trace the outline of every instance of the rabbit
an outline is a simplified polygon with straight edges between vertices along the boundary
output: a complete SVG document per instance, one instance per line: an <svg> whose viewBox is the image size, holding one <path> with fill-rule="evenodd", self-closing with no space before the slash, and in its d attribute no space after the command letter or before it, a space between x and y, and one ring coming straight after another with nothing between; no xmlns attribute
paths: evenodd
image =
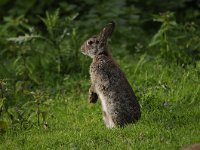
<svg viewBox="0 0 200 150"><path fill-rule="evenodd" d="M193 144L183 148L180 149L182 150L200 150L200 143L195 143L197 144Z"/></svg>
<svg viewBox="0 0 200 150"><path fill-rule="evenodd" d="M103 115L103 119L106 125L106 127L111 128L118 127L122 127L129 123L133 123L140 119L141 115L140 106L132 89L129 83L124 74L119 67L119 66L108 51L107 44L108 39L114 31L115 26L115 22L110 22L105 26L97 36L93 36L83 43L81 47L81 52L85 55L91 57L93 61L90 66L90 71L91 86L89 90L89 103L96 103L99 96L101 102Z"/></svg>

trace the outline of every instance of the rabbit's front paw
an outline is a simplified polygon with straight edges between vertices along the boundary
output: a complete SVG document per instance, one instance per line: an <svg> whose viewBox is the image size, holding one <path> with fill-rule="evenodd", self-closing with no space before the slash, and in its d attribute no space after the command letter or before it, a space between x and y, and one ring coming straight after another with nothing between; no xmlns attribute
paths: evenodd
<svg viewBox="0 0 200 150"><path fill-rule="evenodd" d="M93 92L91 92L89 96L89 102L92 103L96 103L98 98L97 94Z"/></svg>

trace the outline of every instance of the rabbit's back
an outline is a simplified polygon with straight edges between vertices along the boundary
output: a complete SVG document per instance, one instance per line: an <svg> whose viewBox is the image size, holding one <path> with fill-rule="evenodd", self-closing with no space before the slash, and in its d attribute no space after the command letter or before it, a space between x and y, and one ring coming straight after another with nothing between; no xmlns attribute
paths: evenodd
<svg viewBox="0 0 200 150"><path fill-rule="evenodd" d="M139 119L141 114L140 113L140 108L139 104L136 99L136 97L130 85L125 77L123 73L111 58L107 56L103 55L98 57L93 61L93 62L90 67L90 71L91 79L95 86L96 91L99 96L101 100L103 111L104 111L110 115L114 123L114 124L122 126L127 123L130 123L135 121Z"/></svg>

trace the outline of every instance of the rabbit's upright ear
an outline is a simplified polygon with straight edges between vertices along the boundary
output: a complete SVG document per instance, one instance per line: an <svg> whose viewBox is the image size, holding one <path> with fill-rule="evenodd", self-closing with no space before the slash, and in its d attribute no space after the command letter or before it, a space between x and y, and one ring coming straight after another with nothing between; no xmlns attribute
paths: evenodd
<svg viewBox="0 0 200 150"><path fill-rule="evenodd" d="M113 32L115 27L115 23L113 21L109 23L102 29L102 30L99 34L99 38L100 42L105 43L110 36L111 36Z"/></svg>

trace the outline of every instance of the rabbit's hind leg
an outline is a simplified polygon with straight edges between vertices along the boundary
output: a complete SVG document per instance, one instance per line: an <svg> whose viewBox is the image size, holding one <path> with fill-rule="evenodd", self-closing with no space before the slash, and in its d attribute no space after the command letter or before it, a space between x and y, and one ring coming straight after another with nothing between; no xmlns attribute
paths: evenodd
<svg viewBox="0 0 200 150"><path fill-rule="evenodd" d="M114 128L115 126L115 125L110 115L104 111L103 112L103 119L105 123L107 128Z"/></svg>
<svg viewBox="0 0 200 150"><path fill-rule="evenodd" d="M108 128L112 128L116 126L114 123L112 118L110 114L109 115L108 106L106 100L106 98L103 94L99 92L99 95L101 102L103 114L103 119L105 123Z"/></svg>

